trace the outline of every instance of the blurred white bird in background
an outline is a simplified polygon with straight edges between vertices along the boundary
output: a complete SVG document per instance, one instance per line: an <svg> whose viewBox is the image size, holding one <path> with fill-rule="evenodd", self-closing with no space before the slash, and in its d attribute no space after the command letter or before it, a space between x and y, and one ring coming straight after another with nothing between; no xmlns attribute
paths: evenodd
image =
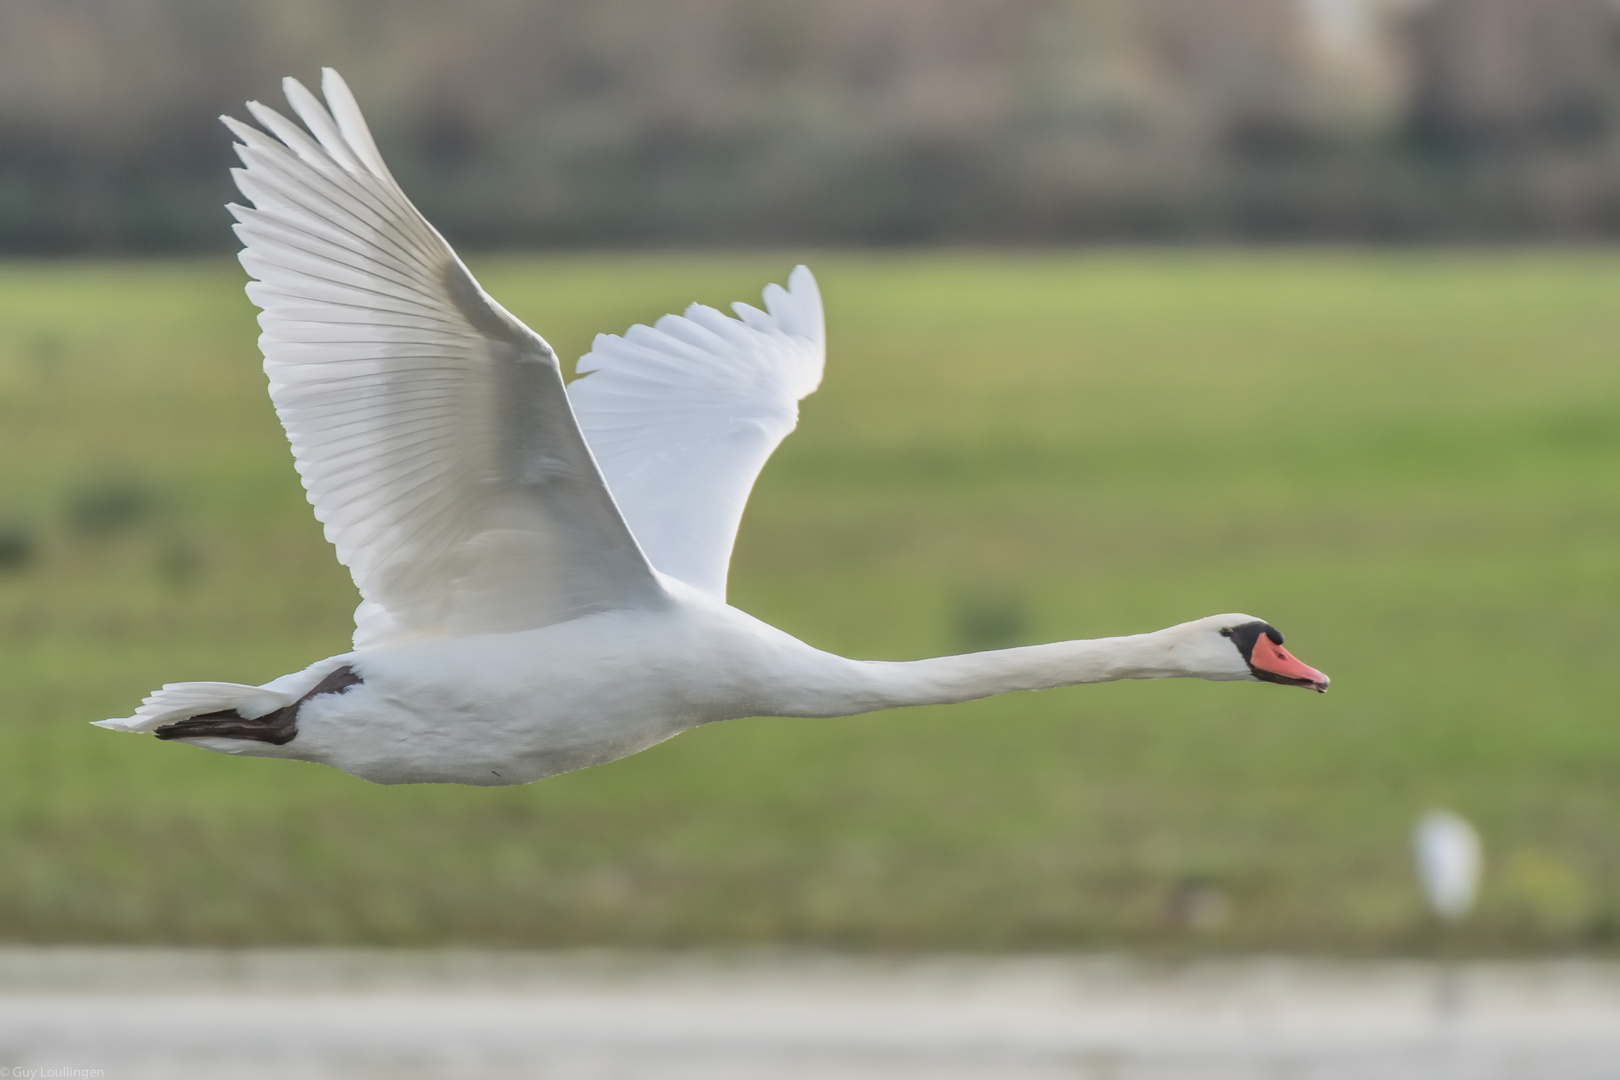
<svg viewBox="0 0 1620 1080"><path fill-rule="evenodd" d="M1423 814L1413 831L1413 852L1420 884L1430 910L1444 922L1457 923L1470 912L1475 902L1482 866L1482 846L1477 832L1465 819L1450 811L1434 810Z"/></svg>
<svg viewBox="0 0 1620 1080"><path fill-rule="evenodd" d="M1473 909L1482 869L1482 846L1476 830L1461 816L1446 810L1431 810L1420 817L1413 831L1413 853L1421 888L1431 912L1447 927L1456 926ZM1433 999L1436 1018L1443 1024L1462 1015L1465 1005L1464 981L1456 952L1457 942L1448 933L1438 939L1439 955Z"/></svg>
<svg viewBox="0 0 1620 1080"><path fill-rule="evenodd" d="M854 661L810 647L726 604L727 567L746 498L765 460L797 423L798 402L820 384L824 354L823 310L816 282L804 266L765 290L765 310L733 304L737 319L700 305L619 336L599 336L567 387L552 347L488 296L388 172L348 86L328 68L324 103L294 79L283 84L303 127L255 101L247 106L259 128L228 119L243 166L232 174L251 207L233 206L273 399L314 511L361 592L353 650L257 687L219 682L173 683L150 695L134 715L100 724L225 752L322 762L375 782L517 783L626 756L701 723L752 715L831 716L1089 682L1176 677L1269 682L1326 691L1329 678L1290 656L1277 629L1247 614L1216 615L1151 633L896 663Z"/></svg>

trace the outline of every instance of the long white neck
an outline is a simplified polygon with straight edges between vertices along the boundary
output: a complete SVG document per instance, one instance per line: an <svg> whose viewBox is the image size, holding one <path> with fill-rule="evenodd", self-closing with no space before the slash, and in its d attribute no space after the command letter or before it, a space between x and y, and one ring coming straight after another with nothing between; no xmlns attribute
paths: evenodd
<svg viewBox="0 0 1620 1080"><path fill-rule="evenodd" d="M903 662L857 661L820 653L824 659L780 689L776 715L815 717L839 716L900 706L956 703L1018 690L1040 690L1075 684L1185 676L1212 678L1242 678L1243 674L1199 670L1178 656L1176 627L1147 634L1064 642Z"/></svg>

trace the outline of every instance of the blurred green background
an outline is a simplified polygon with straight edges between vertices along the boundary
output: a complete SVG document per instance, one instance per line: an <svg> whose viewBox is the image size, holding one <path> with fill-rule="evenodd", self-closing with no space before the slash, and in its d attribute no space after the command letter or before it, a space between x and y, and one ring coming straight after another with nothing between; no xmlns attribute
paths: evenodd
<svg viewBox="0 0 1620 1080"><path fill-rule="evenodd" d="M1119 683L837 720L746 719L696 730L627 760L513 789L379 788L315 765L230 758L91 728L166 680L262 681L346 648L356 596L305 504L264 388L241 271L227 259L0 263L0 937L16 941L590 945L808 944L862 948L1423 951L1437 947L1410 874L1406 835L1417 813L1440 804L1470 815L1484 834L1488 863L1480 910L1446 947L1486 953L1613 948L1620 929L1620 673L1620 376L1620 257L1604 252L1318 252L585 255L473 259L486 288L573 358L604 333L701 301L751 300L801 258L815 268L827 299L828 377L755 489L733 564L733 602L820 647L882 659L1149 629L1217 611L1245 610L1278 624L1296 653L1336 679L1326 698L1259 684Z"/></svg>

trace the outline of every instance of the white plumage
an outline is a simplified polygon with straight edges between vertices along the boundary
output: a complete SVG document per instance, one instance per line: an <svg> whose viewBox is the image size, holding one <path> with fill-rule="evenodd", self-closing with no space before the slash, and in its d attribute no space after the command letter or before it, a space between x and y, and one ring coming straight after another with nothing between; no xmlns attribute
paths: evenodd
<svg viewBox="0 0 1620 1080"><path fill-rule="evenodd" d="M741 303L733 304L741 322L704 305L691 305L684 316L664 316L653 327L635 326L622 337L600 334L576 370L591 377L576 380L567 391L578 421L633 534L657 569L724 601L732 545L750 489L768 457L797 424L797 402L812 393L821 381L825 352L821 297L809 269L799 266L790 274L788 290L772 284L764 291L765 312Z"/></svg>
<svg viewBox="0 0 1620 1080"><path fill-rule="evenodd" d="M1215 616L1148 634L902 663L857 662L817 651L725 604L728 560L747 496L766 459L797 422L797 403L820 384L825 350L821 297L806 267L764 290L764 310L737 303L735 319L702 305L596 342L567 389L551 346L490 298L392 178L343 79L324 72L325 105L293 79L284 88L303 127L257 102L247 105L259 128L227 118L243 166L232 173L251 207L233 206L273 400L316 515L361 593L353 650L255 688L225 683L174 683L150 695L134 715L100 724L225 751L323 762L378 782L514 783L623 756L699 723L747 715L825 716L1091 681L1187 675L1220 680L1264 679L1325 690L1328 679L1287 655L1275 630L1246 615Z"/></svg>
<svg viewBox="0 0 1620 1080"><path fill-rule="evenodd" d="M550 346L485 295L447 244L409 202L384 167L346 85L330 71L324 85L337 122L306 89L288 79L288 99L319 143L269 108L251 102L250 112L276 139L229 119L245 167L232 172L253 209L233 206L252 301L262 309L260 342L271 392L315 513L362 594L355 643L360 649L428 636L519 630L658 596L658 585L601 483L563 396L562 378Z"/></svg>

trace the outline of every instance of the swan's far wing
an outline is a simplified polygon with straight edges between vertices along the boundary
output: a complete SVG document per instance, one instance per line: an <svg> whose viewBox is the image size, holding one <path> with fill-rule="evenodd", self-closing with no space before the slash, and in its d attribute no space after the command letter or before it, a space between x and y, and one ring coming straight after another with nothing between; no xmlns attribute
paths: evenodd
<svg viewBox="0 0 1620 1080"><path fill-rule="evenodd" d="M789 276L787 290L772 284L764 291L765 311L738 302L736 320L706 306L692 305L683 316L664 316L652 327L635 325L624 336L600 335L577 367L582 376L567 388L579 423L618 504L647 557L657 569L723 600L731 551L747 497L765 461L797 423L797 403L820 385L824 359L824 330L820 293L808 268L799 265Z"/></svg>
<svg viewBox="0 0 1620 1080"><path fill-rule="evenodd" d="M233 206L251 300L262 309L260 342L273 400L315 513L364 597L357 615L356 648L423 636L508 631L546 625L592 611L660 603L664 592L615 507L575 422L551 347L487 296L443 239L410 203L384 166L352 96L334 71L322 80L330 111L294 79L285 81L289 101L309 130L254 102L248 107L264 131L228 119L244 166L232 173L252 208Z"/></svg>

